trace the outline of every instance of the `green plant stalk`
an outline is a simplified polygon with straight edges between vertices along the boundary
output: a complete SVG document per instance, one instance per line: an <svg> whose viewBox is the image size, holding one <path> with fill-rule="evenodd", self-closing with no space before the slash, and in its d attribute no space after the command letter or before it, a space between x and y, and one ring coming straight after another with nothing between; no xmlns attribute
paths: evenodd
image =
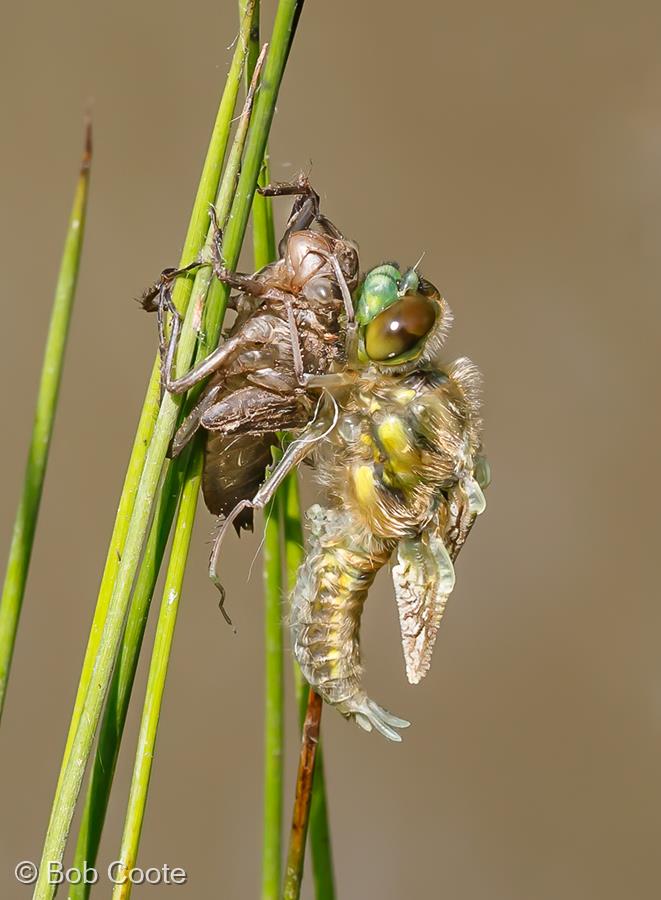
<svg viewBox="0 0 661 900"><path fill-rule="evenodd" d="M189 535L187 540L182 542L176 557L173 549L164 595L164 605L174 610L169 614L162 607L147 691L140 736L120 855L123 871L128 871L135 863L145 807L160 708L178 602L189 546ZM247 209L242 208L240 179L223 241L223 257L234 267L247 221L249 204L252 200L259 170L253 164L252 182L244 195L248 202ZM267 102L271 107L270 116L261 116L269 129L276 97L287 54L282 53L278 43L285 33L291 41L291 28L283 28L282 9L290 6L295 13L297 4L280 3L276 17L272 42L276 71L275 90ZM175 542L181 528L189 533L196 506L202 469L202 454L196 450L191 464L193 473L188 479L185 494L191 481L195 483L185 504L182 500L175 530ZM232 258L227 245L231 242L232 226L240 215L243 224L235 254ZM218 331L212 317L218 305L210 303L211 295L206 308L206 334ZM130 894L130 882L115 887L112 900L127 900ZM221 316L228 293L216 281L211 289L221 293ZM242 170L242 179L250 159L250 135L254 134L254 117ZM262 82L261 98L267 92L264 86L269 70L267 62ZM263 157L266 144L267 133L258 137L262 144L260 152ZM280 651L280 666L282 666L282 656Z"/></svg>
<svg viewBox="0 0 661 900"><path fill-rule="evenodd" d="M280 498L279 491L265 509L264 562L265 715L262 878L262 900L278 900L282 875L281 864L281 843L283 804L284 679L282 622L281 610L282 584L280 545Z"/></svg>
<svg viewBox="0 0 661 900"><path fill-rule="evenodd" d="M3 711L9 674L27 579L58 400L64 358L77 281L85 229L86 210L92 153L91 125L87 122L84 152L74 197L55 293L45 350L32 433L24 478L23 490L15 520L0 607L0 719Z"/></svg>
<svg viewBox="0 0 661 900"><path fill-rule="evenodd" d="M315 766L310 810L309 837L313 867L313 874L315 886L315 897L319 900L335 900L335 884L328 810L323 753L323 747L320 741L318 746Z"/></svg>
<svg viewBox="0 0 661 900"><path fill-rule="evenodd" d="M278 897L281 878L281 838L284 773L284 685L283 670L284 648L282 621L282 566L280 532L284 531L285 558L288 575L288 594L292 591L304 554L304 546L297 473L293 471L276 495L272 511L266 513L264 561L265 599L265 673L266 677L264 811L262 877L262 898ZM333 865L322 753L320 747L317 754L310 814L310 840L317 900L334 900L335 894ZM259 269L276 257L272 204L268 199L256 194L253 203L253 236L255 269ZM307 705L307 690L299 668L295 663L294 670L295 684L302 725ZM256 7L253 24L247 71L259 40L259 11ZM259 183L265 185L270 180L266 155ZM240 0L241 10L245 0Z"/></svg>
<svg viewBox="0 0 661 900"><path fill-rule="evenodd" d="M279 491L265 509L263 564L264 592L265 689L265 707L262 890L262 900L278 900L281 880L281 874L284 759L284 680L282 614L282 568L280 548L280 518L281 500ZM253 232L254 266L258 270L275 259L276 252L271 199L256 194L253 201ZM266 162L258 179L262 186L268 182L268 170Z"/></svg>
<svg viewBox="0 0 661 900"><path fill-rule="evenodd" d="M130 518L134 507L137 490L160 404L160 358L157 354L154 362L129 461L111 537L70 724L56 796L59 791L61 781L80 719L81 712L90 682L113 588L126 540ZM241 81L241 75L247 50L251 19L247 14L243 21L213 128L180 259L180 267L196 258L203 245L208 228L208 210L217 191L223 162L228 145L234 111ZM181 278L174 287L173 299L181 314L186 313L193 285L192 278Z"/></svg>
<svg viewBox="0 0 661 900"><path fill-rule="evenodd" d="M150 605L170 532L190 455L187 447L182 454L169 465L150 531L129 611L126 626L105 709L77 841L73 867L81 872L85 865L95 866L118 756ZM69 886L68 900L86 900L91 891L91 884L77 883Z"/></svg>
<svg viewBox="0 0 661 900"><path fill-rule="evenodd" d="M124 548L98 649L95 666L51 816L34 897L40 899L53 897L53 886L48 884L48 866L50 861L61 861L76 801L118 648L132 584L136 571L167 448L176 423L181 400L166 394L162 402L138 487ZM293 31L303 0L282 0L277 10L271 48L266 62L262 87L256 102L253 124L248 139L244 162L223 242L223 255L230 269L236 265L264 152ZM190 364L195 334L194 327L196 304L189 304L182 331L177 360L177 373L187 370ZM206 309L207 339L210 344L216 343L228 292L226 286L218 286L221 303L212 311Z"/></svg>
<svg viewBox="0 0 661 900"><path fill-rule="evenodd" d="M282 832L284 769L284 659L282 611L281 509L281 492L279 491L265 509L264 560L264 574L265 708L262 882L262 900L278 900L282 874L281 862L282 852L281 838ZM255 270L258 270L276 258L276 252L271 199L256 194L253 203L253 237ZM266 162L259 177L261 185L268 183L268 168Z"/></svg>
<svg viewBox="0 0 661 900"><path fill-rule="evenodd" d="M282 583L280 491L264 510L263 578L264 582L264 652L265 690L262 880L261 893L263 900L278 900L282 874L282 832L284 761L284 687L283 636L281 616ZM253 200L253 264L256 271L276 259L276 246L271 199L256 193ZM256 62L259 47L260 11L258 2L254 10L245 78L249 78ZM269 182L268 164L266 156L258 181L262 187ZM239 0L239 14L245 14L246 0Z"/></svg>
<svg viewBox="0 0 661 900"><path fill-rule="evenodd" d="M196 511L203 466L203 455L199 451L193 455L182 493L176 520L173 545L166 577L149 672L134 768L119 858L122 862L116 873L117 880L112 895L113 900L129 900L132 885L126 874L135 864L142 827L153 760L155 742L185 570Z"/></svg>
<svg viewBox="0 0 661 900"><path fill-rule="evenodd" d="M34 898L51 898L54 893L54 885L48 885L48 864L53 861L61 861L75 806L121 637L132 583L135 576L168 444L174 429L182 400L166 394L163 399L136 492L134 482L126 484L122 495L125 516L133 508L124 543L124 553L116 552L121 558L115 568L115 582L110 600L106 603L106 622L99 640L92 634L88 646L88 657L96 643L97 651L91 674L84 670L82 679L87 681L88 686L84 701L71 726L73 737L68 743L46 836L40 869L34 892ZM179 373L189 367L196 339L196 304L189 303L182 331L178 357ZM234 264L238 256L242 234L234 234L234 244L230 246ZM134 451L129 473L135 475L138 467ZM145 423L152 383L141 419L141 426ZM230 71L235 77L237 92L241 74L241 65L236 72ZM190 296L189 279L183 279L175 286L175 298L178 285L189 285L187 300ZM155 365L157 394L159 390L160 369ZM107 566L102 585L111 583ZM148 436L139 432L133 447ZM225 120L228 129L231 124L231 109ZM245 56L245 43L239 58L242 63ZM216 342L220 324L220 314L215 337ZM95 621L100 616L98 603ZM198 189L196 209L201 195ZM210 167L205 162L204 175ZM196 280L205 274L201 269ZM241 37L245 41L245 30Z"/></svg>
<svg viewBox="0 0 661 900"><path fill-rule="evenodd" d="M321 742L317 752L309 817L309 838L312 858L316 900L335 900L335 885L323 756ZM300 493L297 472L292 472L285 481L281 489L283 493L281 502L284 516L285 554L288 594L291 595L295 585L298 571L304 559L304 540L301 515ZM294 662L294 682L300 722L302 728L307 708L308 694L307 685L296 662Z"/></svg>
<svg viewBox="0 0 661 900"><path fill-rule="evenodd" d="M152 562L146 556L130 608L120 659L120 667L126 655L131 685L135 674L147 610L162 558L163 548L159 545L159 556ZM172 635L177 614L161 616L157 630L157 640L162 651L160 658L152 657L155 675L146 694L140 746L150 746L152 757ZM132 791L127 812L122 852L129 860L135 860L144 816L150 771L146 771L144 757L139 753L135 763ZM224 222L227 217L245 142L252 104L257 83L256 77L250 87L216 203L219 221ZM95 768L103 769L98 780L101 790L97 805L103 804L101 812L105 815L110 785L105 773L111 764L114 768L121 738L117 731L112 709L107 705L98 746L105 749L106 760L96 758ZM212 304L213 298L209 289L211 278L210 270L206 268L199 271L194 284L192 296L192 317L199 322L207 294ZM86 847L87 835L81 830L77 858L81 864L90 860L89 848L97 855L99 823L84 823L91 828L90 837L97 842L90 848ZM197 501L196 496L180 506L175 531L186 529L194 517ZM177 560L169 562L172 578L182 581L189 545L180 545ZM191 446L169 466L168 474L173 471L188 482L191 476L187 475ZM191 471L201 470L203 463L202 451L198 441L190 466ZM125 720L130 691L130 684L120 710L122 728ZM204 250L209 252L214 233L210 226ZM192 391L186 406L188 412L195 401L196 393ZM167 533L172 523L172 508L168 505ZM85 898L90 892L81 885L78 897ZM196 363L206 354L200 345L196 357ZM110 695L112 699L118 675L116 670ZM150 562L149 569L142 580L145 562ZM146 550L154 540L153 527ZM175 490L172 498L175 506L179 491ZM77 895L70 893L70 900L77 900ZM88 804L95 799L88 794Z"/></svg>
<svg viewBox="0 0 661 900"><path fill-rule="evenodd" d="M115 671L99 739L99 746L86 803L86 813L91 806L97 814L93 817L84 817L75 858L81 866L86 862L92 865L95 858L126 714L150 601L160 566L182 481L186 476L191 449L190 445L169 467L131 604L118 665ZM245 143L261 62L250 86L216 202L218 220L224 222L227 217ZM133 859L136 853L147 794L146 785L143 791L137 788L132 795L127 814L126 851ZM198 321L208 292L210 304L214 299L209 288L211 277L210 270L205 268L198 271L193 288L191 306L193 319ZM151 719L160 712L160 699L156 704L148 694L145 704L145 741L156 740L156 726ZM181 508L175 529L185 527L196 510ZM81 885L70 891L70 900L88 897L89 888ZM194 469L202 466L202 449L196 443L195 456L190 464ZM215 229L210 225L204 251L209 252ZM135 774L136 784L143 785L143 776L137 758ZM177 617L162 619L162 628L173 627ZM195 402L196 394L192 392L187 401L187 413ZM110 701L119 693L119 705L114 709ZM184 567L187 553L182 551L178 562ZM203 348L198 347L196 362L205 356ZM174 575L183 579L183 567L179 574L175 568ZM159 511L162 507L163 511L161 526Z"/></svg>

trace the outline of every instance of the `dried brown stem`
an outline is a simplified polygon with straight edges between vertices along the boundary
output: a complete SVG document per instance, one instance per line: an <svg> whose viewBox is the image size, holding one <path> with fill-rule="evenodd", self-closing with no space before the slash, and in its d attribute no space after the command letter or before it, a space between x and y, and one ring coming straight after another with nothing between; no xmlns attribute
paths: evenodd
<svg viewBox="0 0 661 900"><path fill-rule="evenodd" d="M298 900L302 881L306 843L315 764L319 738L320 724L323 702L320 696L310 688L306 714L303 726L293 814L283 894L284 900Z"/></svg>

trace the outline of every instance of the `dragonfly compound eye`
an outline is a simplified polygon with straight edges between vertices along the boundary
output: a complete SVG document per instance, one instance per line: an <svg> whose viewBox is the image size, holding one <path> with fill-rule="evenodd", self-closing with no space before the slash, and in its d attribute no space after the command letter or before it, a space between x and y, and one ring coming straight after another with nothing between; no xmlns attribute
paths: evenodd
<svg viewBox="0 0 661 900"><path fill-rule="evenodd" d="M402 356L409 356L430 332L436 320L436 309L434 303L421 293L409 294L389 306L365 327L365 350L369 358L376 362L399 362Z"/></svg>

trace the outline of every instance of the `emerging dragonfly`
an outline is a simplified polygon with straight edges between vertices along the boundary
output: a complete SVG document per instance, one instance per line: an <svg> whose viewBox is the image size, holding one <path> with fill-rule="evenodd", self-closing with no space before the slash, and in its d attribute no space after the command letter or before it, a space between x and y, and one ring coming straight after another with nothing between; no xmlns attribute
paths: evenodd
<svg viewBox="0 0 661 900"><path fill-rule="evenodd" d="M309 510L310 545L292 597L291 624L294 653L308 682L328 702L369 732L373 727L392 740L401 740L397 729L409 725L371 700L362 688L359 637L361 612L369 589L378 571L396 554L397 560L392 571L408 680L416 684L426 674L443 611L454 584L454 562L476 518L485 508L483 490L488 482L488 467L481 453L481 427L478 402L479 372L467 358L443 366L439 355L452 319L449 307L434 286L412 269L401 271L394 263L377 266L359 282L356 252L350 266L339 262L348 245L335 229L323 253L313 250L336 302L329 331L337 337L337 353L331 359L313 354L311 372L300 372L295 365L297 329L284 327L276 334L282 345L270 344L289 380L290 402L301 390L309 403L296 421L290 409L271 428L294 430L295 437L276 466L251 497L233 492L234 508L224 507L225 521L211 557L214 576L219 543L228 526L267 504L288 472L306 458L312 462L327 500ZM222 417L193 419L206 427L264 434L245 411L224 410ZM290 222L281 260L275 264L274 279L263 269L260 289L264 304L274 302L262 285L283 290L278 280L291 243L310 232L293 230ZM300 337L317 313L317 298L299 293L296 326ZM231 337L203 372L216 371L212 384L227 384L227 357L221 357ZM255 295L253 284L215 264L216 275ZM260 320L265 308L254 305L240 329ZM177 382L175 388L188 389L198 373ZM241 372L237 392L248 390ZM235 426L228 426L227 413L233 411ZM352 295L351 309L346 303L347 290Z"/></svg>

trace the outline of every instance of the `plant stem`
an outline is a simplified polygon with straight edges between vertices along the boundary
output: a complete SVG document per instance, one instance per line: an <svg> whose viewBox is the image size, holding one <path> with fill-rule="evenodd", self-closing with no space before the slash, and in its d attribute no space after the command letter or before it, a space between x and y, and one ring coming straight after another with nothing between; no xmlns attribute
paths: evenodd
<svg viewBox="0 0 661 900"><path fill-rule="evenodd" d="M315 889L315 897L319 900L335 900L334 874L326 789L323 750L320 740L317 752L317 757L313 781L309 831ZM284 493L282 500L284 519L286 568L287 572L287 589L290 596L294 588L299 568L304 558L304 542L302 525L298 473L293 471L287 478L282 489ZM294 661L294 675L295 689L301 725L305 718L308 696L305 682L298 665Z"/></svg>
<svg viewBox="0 0 661 900"><path fill-rule="evenodd" d="M261 900L278 900L282 874L281 856L282 852L281 840L283 805L284 748L284 685L282 607L281 515L281 500L279 490L264 511L263 577L264 583L264 654L265 688L263 817L262 875ZM277 258L271 199L256 193L253 200L253 264L256 272ZM258 53L260 11L258 2L254 10L246 70L246 79L250 77ZM265 156L258 183L263 186L269 181L267 156ZM246 0L239 0L239 13L245 13Z"/></svg>
<svg viewBox="0 0 661 900"><path fill-rule="evenodd" d="M320 696L310 688L308 694L307 709L303 727L293 815L291 829L283 896L285 900L298 900L302 882L306 840L309 818L312 789L323 702Z"/></svg>
<svg viewBox="0 0 661 900"><path fill-rule="evenodd" d="M262 900L278 900L281 881L281 837L283 806L284 757L284 682L282 608L281 511L281 490L264 510L264 538L263 561L264 592L265 698L263 832L262 879ZM276 254L271 199L255 194L253 202L253 230L254 266L257 271L275 259ZM265 161L259 180L262 185L268 183L268 167Z"/></svg>
<svg viewBox="0 0 661 900"><path fill-rule="evenodd" d="M110 791L151 598L159 571L177 503L191 455L189 447L169 465L144 553L139 576L133 594L119 655L107 701L77 844L75 862L80 866L94 864L107 807ZM262 65L259 61L254 80L249 90L216 200L217 215L220 223L226 220L235 186L247 133L257 80ZM191 316L198 323L211 279L210 269L202 268L197 273L192 291ZM70 888L70 900L81 900L89 896L90 885L78 884ZM210 225L204 248L210 247L214 232ZM201 465L201 448L197 449L197 459L190 464L195 467ZM202 348L198 347L197 360L205 354ZM195 401L192 397L187 405L187 411Z"/></svg>
<svg viewBox="0 0 661 900"><path fill-rule="evenodd" d="M310 815L309 835L313 867L313 874L315 886L315 897L319 900L334 900L335 894L335 885L330 831L325 780L324 760L323 747L319 738L313 782Z"/></svg>
<svg viewBox="0 0 661 900"><path fill-rule="evenodd" d="M122 633L131 587L136 571L167 448L181 404L181 398L164 397L157 420L153 422L160 392L160 367L157 356L140 420L104 572L63 761L33 897L41 899L54 896L55 886L48 883L48 863L61 861L81 784ZM214 129L190 223L183 258L187 262L198 255L208 224L208 206L214 196L229 136L235 100L238 93L250 22L248 16L235 54ZM191 279L185 277L175 285L174 297L181 312L188 304L180 345L178 361L184 368L189 365L195 341L195 334L189 301L192 287ZM238 258L241 235L236 234L233 251Z"/></svg>
<svg viewBox="0 0 661 900"><path fill-rule="evenodd" d="M82 707L88 690L114 584L126 540L130 518L135 504L137 489L160 405L160 357L156 355L129 461L108 551L85 655L64 753L57 793L80 719ZM179 263L181 267L197 257L203 245L208 226L208 209L216 194L227 147L246 54L251 17L247 16L243 22L212 132ZM194 281L190 278L180 278L174 286L173 299L181 314L186 313Z"/></svg>
<svg viewBox="0 0 661 900"><path fill-rule="evenodd" d="M263 838L262 867L262 900L278 900L281 881L281 838L283 803L284 684L283 677L283 645L281 605L282 587L279 516L281 503L278 493L265 509L264 564L265 718L264 739Z"/></svg>
<svg viewBox="0 0 661 900"><path fill-rule="evenodd" d="M63 364L77 281L84 235L92 149L91 122L86 125L85 145L56 287L39 387L33 429L24 478L23 492L17 509L0 607L0 719L3 710L8 680L34 539L59 393Z"/></svg>
<svg viewBox="0 0 661 900"><path fill-rule="evenodd" d="M187 449L169 465L163 488L159 498L128 615L126 627L107 700L92 771L90 776L83 815L79 830L73 866L77 871L82 871L85 865L95 865L136 670L151 601L177 505L190 455ZM69 900L86 900L91 891L91 884L76 883L69 886Z"/></svg>
<svg viewBox="0 0 661 900"><path fill-rule="evenodd" d="M159 718L182 585L190 544L190 534L196 511L203 466L203 451L198 439L194 445L175 526L175 535L156 633L145 700L120 853L123 871L129 871L135 864L145 811ZM217 205L219 221L224 222L228 214L231 195L230 190L235 184L248 129L253 101L263 61L263 53L257 63L221 186ZM203 305L210 278L210 271L200 270L192 293ZM125 900L130 896L132 884L127 881L114 889L113 897ZM209 228L208 245L213 238L213 229ZM189 399L189 407L194 401L194 393ZM199 306L196 300L193 304L194 311ZM205 290L198 288L198 280ZM203 352L199 347L198 359Z"/></svg>
<svg viewBox="0 0 661 900"><path fill-rule="evenodd" d="M278 89L284 68L291 36L291 22L299 3L283 1L278 8L271 47L265 68L262 84L249 134L242 171L223 241L223 255L230 267L234 267L247 221L259 170L255 162L262 162ZM175 615L162 613L160 617L145 706L120 857L123 868L130 869L137 855L137 848L143 816L163 685L166 672ZM188 547L187 543L181 547L177 561L169 567L167 583L171 591L180 589L180 582L175 581L179 574L183 576ZM129 896L130 884L119 885L113 896L115 900L124 900ZM195 456L194 463L198 487L201 470L201 457ZM172 594L168 594L167 605L176 606ZM191 496L190 503L197 503L197 488ZM162 644L158 638L161 626L165 630ZM284 35L287 41L287 51L283 52L282 45ZM207 314L207 331L214 327ZM222 299L226 301L228 291L224 290ZM190 511L187 504L185 512L188 519ZM179 520L175 530L175 541L179 526ZM262 108L259 118L260 100Z"/></svg>
<svg viewBox="0 0 661 900"><path fill-rule="evenodd" d="M281 513L281 490L265 508L264 561L265 721L264 754L263 845L262 866L262 900L278 900L281 881L281 838L283 803L284 757L284 682L282 608ZM255 269L259 269L275 258L276 252L271 203L269 199L256 194L253 203L253 236ZM268 170L266 162L259 180L263 184L268 183Z"/></svg>
<svg viewBox="0 0 661 900"><path fill-rule="evenodd" d="M97 689L106 679L112 664L108 662L117 642L116 621L125 609L139 551L155 491L155 480L174 426L179 404L167 395L163 400L147 456L126 540L125 549L99 650L95 675L89 693L71 754L64 782L68 792L60 806L66 810L76 790L75 761L86 759L89 754L88 740L98 716L102 688ZM261 109L256 138L249 139L243 168L223 241L223 255L230 268L235 267L246 225L258 172L256 163L263 153L288 50L293 25L300 3L291 1L280 4L274 30L273 49L268 58L263 85L256 108ZM190 363L187 340L193 332L191 323L198 325L205 291L197 292L197 286L208 286L211 275L202 268L195 279L194 300L190 305L184 322L177 360L177 373L185 370ZM214 282L206 309L207 345L213 346L217 340L228 292L224 286ZM143 774L138 771L128 815L125 848L137 841L139 830L135 826L141 819L142 813L133 814L144 803ZM158 696L145 712L145 722L152 722L154 713L161 703ZM47 844L57 847L55 835L60 827L55 817L56 827L47 837ZM143 732L143 738L151 740L155 737L155 728ZM215 305L210 302L214 293L218 301ZM285 51L281 45L285 38L288 43ZM45 848L44 859L52 859Z"/></svg>
<svg viewBox="0 0 661 900"><path fill-rule="evenodd" d="M197 452L192 459L181 497L175 528L173 545L167 572L151 661L132 780L120 852L121 867L117 868L116 878L120 882L115 885L112 895L113 900L129 900L133 883L125 876L135 865L142 827L153 760L155 743L177 614L199 493L203 464L203 455Z"/></svg>

